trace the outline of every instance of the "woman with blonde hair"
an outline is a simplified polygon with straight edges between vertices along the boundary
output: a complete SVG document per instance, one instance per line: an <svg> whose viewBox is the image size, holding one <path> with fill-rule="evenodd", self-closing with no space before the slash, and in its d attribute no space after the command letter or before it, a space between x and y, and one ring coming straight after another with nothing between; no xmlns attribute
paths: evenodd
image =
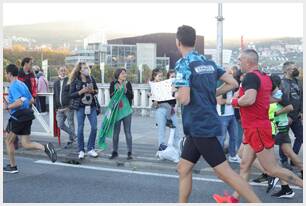
<svg viewBox="0 0 306 206"><path fill-rule="evenodd" d="M77 132L78 143L79 155L79 159L83 159L85 157L84 140L84 124L86 115L91 125L91 129L88 141L87 148L87 152L89 156L93 157L97 157L98 155L95 150L95 143L97 131L97 110L98 102L96 96L95 96L98 92L97 84L94 78L90 74L90 69L85 62L79 62L73 70L70 77L69 81L70 87L70 96L72 100L71 105L72 109L76 110L77 116L78 127Z"/></svg>

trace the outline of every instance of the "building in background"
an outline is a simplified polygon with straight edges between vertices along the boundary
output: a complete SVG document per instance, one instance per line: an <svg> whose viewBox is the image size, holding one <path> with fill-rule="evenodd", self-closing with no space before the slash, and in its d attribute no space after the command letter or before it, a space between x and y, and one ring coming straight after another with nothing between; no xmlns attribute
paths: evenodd
<svg viewBox="0 0 306 206"><path fill-rule="evenodd" d="M95 60L95 52L91 50L79 50L75 52L73 52L73 54L65 58L65 64L68 65L75 65L79 62L84 62L88 64L86 65L92 66L94 65L96 61Z"/></svg>
<svg viewBox="0 0 306 206"><path fill-rule="evenodd" d="M88 45L93 43L97 43L106 44L107 42L105 34L106 33L102 30L100 30L87 36L84 40L84 49L87 49Z"/></svg>
<svg viewBox="0 0 306 206"><path fill-rule="evenodd" d="M153 69L156 68L156 44L152 43L138 43L136 44L137 52L137 65L143 65L145 64L149 66L149 68Z"/></svg>
<svg viewBox="0 0 306 206"><path fill-rule="evenodd" d="M164 69L169 70L170 61L170 57L156 57L156 68L166 68Z"/></svg>
<svg viewBox="0 0 306 206"><path fill-rule="evenodd" d="M168 69L170 64L170 57L157 57L156 53L157 48L155 43L136 43L135 45L119 44L106 44L103 35L99 35L91 35L84 40L84 49L74 51L73 54L65 58L65 63L68 65L75 65L77 62L82 61L86 62L89 65L100 64L101 61L106 65L112 68L118 68L123 67L127 69L136 68L140 65L146 65L150 68L153 69L157 67L165 69Z"/></svg>

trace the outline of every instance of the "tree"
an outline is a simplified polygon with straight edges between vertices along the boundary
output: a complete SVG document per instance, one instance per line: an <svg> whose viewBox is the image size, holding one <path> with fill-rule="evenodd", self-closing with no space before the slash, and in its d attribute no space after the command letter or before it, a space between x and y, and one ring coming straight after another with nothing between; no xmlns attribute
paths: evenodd
<svg viewBox="0 0 306 206"><path fill-rule="evenodd" d="M8 59L4 58L3 61L3 82L7 82L8 80L6 78L6 74L5 76L6 71L5 70L6 66L10 64L11 63Z"/></svg>
<svg viewBox="0 0 306 206"><path fill-rule="evenodd" d="M115 71L115 69L110 67L109 65L105 65L104 78L105 76L105 83L110 83L113 79Z"/></svg>
<svg viewBox="0 0 306 206"><path fill-rule="evenodd" d="M132 65L132 67L131 68L127 70L127 79L132 83L139 83L138 72L139 71L137 65Z"/></svg>
<svg viewBox="0 0 306 206"><path fill-rule="evenodd" d="M152 71L149 66L145 64L142 69L143 69L143 75L142 73L143 77L143 83L148 83L151 78L152 72Z"/></svg>
<svg viewBox="0 0 306 206"><path fill-rule="evenodd" d="M91 74L95 79L97 83L101 83L102 82L101 79L101 73L100 66L98 65L94 65L91 69Z"/></svg>

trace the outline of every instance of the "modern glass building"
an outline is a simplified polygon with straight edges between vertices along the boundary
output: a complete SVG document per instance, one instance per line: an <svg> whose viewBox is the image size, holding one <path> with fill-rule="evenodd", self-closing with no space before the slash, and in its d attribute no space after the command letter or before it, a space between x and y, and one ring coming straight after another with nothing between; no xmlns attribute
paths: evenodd
<svg viewBox="0 0 306 206"><path fill-rule="evenodd" d="M170 61L170 57L156 57L156 67L159 68L168 70L169 69Z"/></svg>
<svg viewBox="0 0 306 206"><path fill-rule="evenodd" d="M94 65L95 63L95 52L90 50L81 50L65 58L65 61L66 65L75 65L79 62L85 62L90 66Z"/></svg>
<svg viewBox="0 0 306 206"><path fill-rule="evenodd" d="M105 63L113 68L116 68L123 67L127 69L129 69L133 66L137 66L137 50L136 45L107 45L107 50L105 58Z"/></svg>
<svg viewBox="0 0 306 206"><path fill-rule="evenodd" d="M88 43L85 50L81 50L77 51L72 55L65 58L66 65L75 65L79 61L83 61L90 65L96 64L100 64L100 62L104 62L108 66L112 68L118 68L123 67L127 69L131 69L132 67L136 67L141 64L146 64L152 69L156 68L157 65L164 68L170 64L170 57L156 57L156 44L150 43L138 43L135 45L113 44L93 43Z"/></svg>

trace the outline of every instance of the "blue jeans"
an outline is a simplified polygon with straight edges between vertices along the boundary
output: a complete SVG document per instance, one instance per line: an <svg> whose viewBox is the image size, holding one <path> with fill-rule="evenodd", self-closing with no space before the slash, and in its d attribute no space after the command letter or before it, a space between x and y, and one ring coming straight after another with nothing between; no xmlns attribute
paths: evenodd
<svg viewBox="0 0 306 206"><path fill-rule="evenodd" d="M160 107L156 109L155 114L156 121L158 129L158 144L165 144L165 134L167 115L167 109L163 107ZM176 116L174 113L171 117L173 124L176 128L175 129L174 140L175 138L174 144L177 145L179 140L178 135L177 117Z"/></svg>
<svg viewBox="0 0 306 206"><path fill-rule="evenodd" d="M87 116L88 119L90 123L91 128L90 135L88 141L87 147L87 151L89 151L95 148L95 143L97 132L97 118L96 107L91 106L91 112L89 115L85 115L84 113L85 111L85 107L79 107L79 109L77 111L78 133L77 131L78 143L79 151L84 151L85 153L84 146L84 127L85 117Z"/></svg>
<svg viewBox="0 0 306 206"><path fill-rule="evenodd" d="M294 120L290 126L291 129L294 134L295 138L295 140L293 146L293 151L297 154L298 154L303 143L303 125L301 121L301 119L296 119L298 120ZM282 151L280 146L279 148L279 153L281 160L282 163L284 163L288 161L288 159Z"/></svg>
<svg viewBox="0 0 306 206"><path fill-rule="evenodd" d="M226 137L226 133L228 130L229 136L229 153L232 157L236 155L236 151L238 150L241 143L241 138L238 137L238 128L237 121L235 115L230 115L228 116L221 116L219 117L221 121L222 125L222 135L217 137L222 147L224 147L224 142Z"/></svg>

